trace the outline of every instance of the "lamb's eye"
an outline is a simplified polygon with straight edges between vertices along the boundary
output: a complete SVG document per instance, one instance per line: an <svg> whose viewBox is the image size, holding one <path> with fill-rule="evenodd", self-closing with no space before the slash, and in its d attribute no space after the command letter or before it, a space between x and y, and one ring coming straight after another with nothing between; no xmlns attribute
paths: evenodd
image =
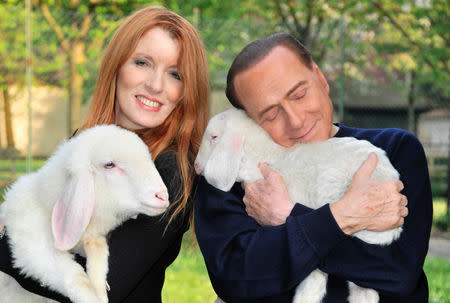
<svg viewBox="0 0 450 303"><path fill-rule="evenodd" d="M216 135L211 135L211 139L212 141L216 140L218 136Z"/></svg>
<svg viewBox="0 0 450 303"><path fill-rule="evenodd" d="M112 161L110 161L108 162L104 165L105 170L106 169L111 169L115 167L115 165Z"/></svg>

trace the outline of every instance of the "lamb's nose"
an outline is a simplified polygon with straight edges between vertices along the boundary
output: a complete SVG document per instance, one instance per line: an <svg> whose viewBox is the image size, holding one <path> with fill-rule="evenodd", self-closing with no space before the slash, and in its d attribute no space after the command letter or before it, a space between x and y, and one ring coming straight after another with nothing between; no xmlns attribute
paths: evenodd
<svg viewBox="0 0 450 303"><path fill-rule="evenodd" d="M161 191L163 192L159 192L155 194L155 197L165 204L169 205L169 196L167 192L168 191Z"/></svg>

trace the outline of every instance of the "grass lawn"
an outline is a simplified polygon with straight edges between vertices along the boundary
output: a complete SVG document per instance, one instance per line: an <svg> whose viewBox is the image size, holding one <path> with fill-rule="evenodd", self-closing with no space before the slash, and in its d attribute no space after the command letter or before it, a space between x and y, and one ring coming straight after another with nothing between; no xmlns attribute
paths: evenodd
<svg viewBox="0 0 450 303"><path fill-rule="evenodd" d="M217 297L211 285L203 258L197 244L196 244L189 230L184 236L181 249L180 254L174 262L166 271L165 281L162 293L162 303L168 303L188 302L191 303L204 303L213 302Z"/></svg>
<svg viewBox="0 0 450 303"><path fill-rule="evenodd" d="M434 258L427 257L425 262L424 269L428 279L429 287L429 297L430 303L450 303L450 261L440 258L432 257Z"/></svg>

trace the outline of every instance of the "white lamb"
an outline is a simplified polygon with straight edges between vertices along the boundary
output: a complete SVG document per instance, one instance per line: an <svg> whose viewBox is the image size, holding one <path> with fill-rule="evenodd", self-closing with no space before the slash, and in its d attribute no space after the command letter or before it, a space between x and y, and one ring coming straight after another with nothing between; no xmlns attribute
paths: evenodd
<svg viewBox="0 0 450 303"><path fill-rule="evenodd" d="M106 237L107 233L128 219L141 214L152 216L163 213L169 205L167 189L154 165L147 147L137 135L114 125L101 125L85 130L75 137L62 143L44 165L36 172L21 176L7 191L0 212L9 240L14 266L24 274L38 280L42 284L66 296L74 303L108 302L107 294L108 248ZM0 302L55 302L30 293L21 288L16 281L4 273L0 277ZM86 256L87 275L81 265L73 260L73 251Z"/></svg>
<svg viewBox="0 0 450 303"><path fill-rule="evenodd" d="M352 179L353 175L370 153L375 152L378 157L378 163L372 177L381 180L399 180L399 174L392 166L384 151L374 146L367 141L350 138L333 138L321 142L305 144L297 144L289 148L285 148L275 143L265 131L251 119L242 110L230 109L215 116L211 119L204 134L198 155L195 162L195 167L198 174L202 174L210 184L224 191L229 191L235 182L249 183L262 178L259 168L258 163L266 162L282 176L292 200L315 209L332 202L338 201L344 194ZM293 303L320 303L326 292L327 275L317 269L301 282L297 288ZM362 231L353 235L368 243L386 245L398 238L401 232L401 227L390 231L380 232ZM350 303L375 303L379 301L378 293L374 290L360 287L349 281L350 295L348 299Z"/></svg>

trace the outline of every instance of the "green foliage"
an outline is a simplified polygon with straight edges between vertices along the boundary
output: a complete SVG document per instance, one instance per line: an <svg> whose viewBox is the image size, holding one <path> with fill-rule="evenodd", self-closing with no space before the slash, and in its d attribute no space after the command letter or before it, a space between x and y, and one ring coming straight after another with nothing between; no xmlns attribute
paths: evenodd
<svg viewBox="0 0 450 303"><path fill-rule="evenodd" d="M449 61L448 4L446 0L424 1L402 0L357 1L353 0L333 1L244 0L239 2L212 0L194 0L190 1L176 0L147 1L143 0L128 1L122 0L97 1L85 0L72 1L58 0L34 0L33 34L35 41L33 67L38 74L35 78L44 83L66 86L68 74L67 58L63 51L61 42L50 25L44 19L40 5L46 5L67 40L84 39L86 60L76 68L84 77L84 101L88 100L95 84L99 62L104 46L117 26L118 22L135 10L146 5L163 5L185 17L198 29L207 50L212 87L224 88L227 70L233 58L248 42L278 31L289 31L306 44L313 53L313 57L325 71L331 81L343 72L339 64L342 48L345 52L345 73L347 77L362 80L367 78L367 71L379 66L392 74L387 80L405 85L405 74L416 71L416 82L420 89L418 93L441 105L449 103ZM0 57L1 61L10 63L12 57L18 57L14 68L8 67L8 75L13 75L16 83L23 81L24 59L24 30L18 32L24 25L24 1L8 0L0 4ZM87 15L92 18L87 35L82 37L80 29ZM15 7L19 13L4 11ZM6 49L14 46L15 50Z"/></svg>
<svg viewBox="0 0 450 303"><path fill-rule="evenodd" d="M450 303L450 261L439 258L433 258L427 257L424 266L424 270L427 276L429 285L429 297L430 303Z"/></svg>
<svg viewBox="0 0 450 303"><path fill-rule="evenodd" d="M24 28L25 14L21 7L11 4L0 5L0 86L6 88L13 84L19 84L23 83L23 76L25 73L26 59L25 38L25 33L17 34L17 28Z"/></svg>
<svg viewBox="0 0 450 303"><path fill-rule="evenodd" d="M272 24L267 22L265 15L266 1L241 1L238 5L232 1L217 1L195 0L187 2L180 0L168 0L160 2L161 4L181 15L191 22L198 31L204 43L207 53L209 64L210 81L213 88L224 88L226 78L226 74L231 63L238 52L249 42L273 32Z"/></svg>
<svg viewBox="0 0 450 303"><path fill-rule="evenodd" d="M450 210L447 209L447 203L446 199L434 199L433 206L433 228L442 231L450 231Z"/></svg>
<svg viewBox="0 0 450 303"><path fill-rule="evenodd" d="M432 193L433 197L446 197L448 189L447 188L448 184L447 177L435 177L431 178L431 185Z"/></svg>
<svg viewBox="0 0 450 303"><path fill-rule="evenodd" d="M450 88L447 84L450 80L449 72L450 56L450 37L448 29L448 17L449 9L447 0L423 1L404 0L400 1L388 1L384 0L372 1L359 1L358 10L351 13L356 25L366 24L365 30L369 38L366 42L372 51L372 56L376 57L375 61L377 65L392 73L397 75L397 80L412 72L416 73L414 81L418 88L416 94L426 97L437 105L450 106ZM371 20L366 23L364 19Z"/></svg>
<svg viewBox="0 0 450 303"><path fill-rule="evenodd" d="M278 30L277 25L290 32L306 45L312 53L314 60L325 70L328 77L332 80L343 73L348 77L360 81L367 81L371 73L384 71L384 81L393 82L408 88L408 75L414 71L415 97L424 96L432 103L438 106L450 106L449 66L450 60L450 37L448 29L449 6L447 0L423 1L408 0L394 1L390 0L364 1L347 0L343 1L305 1L273 0L266 7L267 25L271 26L273 31ZM343 71L338 62L343 58L346 63ZM409 93L404 89L404 95Z"/></svg>

